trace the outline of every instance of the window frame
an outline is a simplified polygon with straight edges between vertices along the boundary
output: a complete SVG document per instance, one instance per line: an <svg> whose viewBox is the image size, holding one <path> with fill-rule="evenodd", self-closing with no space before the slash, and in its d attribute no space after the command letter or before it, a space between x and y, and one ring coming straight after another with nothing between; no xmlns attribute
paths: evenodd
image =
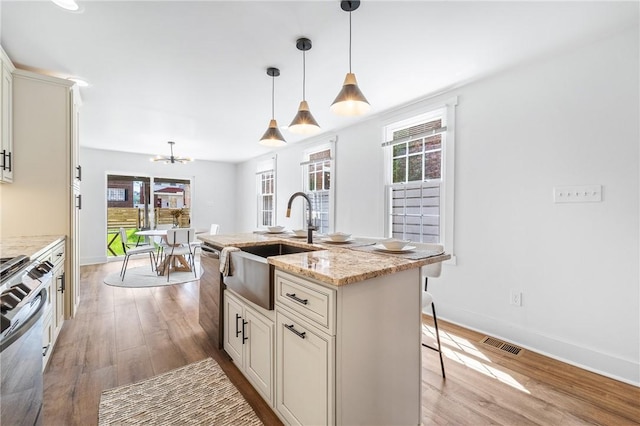
<svg viewBox="0 0 640 426"><path fill-rule="evenodd" d="M301 167L302 183L302 192L309 196L313 202L315 197L310 196L312 192L328 192L328 208L325 214L327 215L327 226L325 232L333 232L335 225L335 187L336 183L335 166L336 157L335 140L329 142L315 145L303 151L303 162L300 163ZM309 175L310 177L309 166L313 164L323 163L329 160L329 166L327 170L323 164L323 172L328 171L330 186L328 190L316 191L309 191ZM329 158L316 161L309 160L313 154L329 150ZM302 212L301 221L303 227L306 227L308 214L308 208L305 203L305 207ZM314 223L317 227L318 216L318 212L314 210ZM318 229L319 233L323 229ZM323 175L323 184L324 182L324 173Z"/></svg>
<svg viewBox="0 0 640 426"><path fill-rule="evenodd" d="M256 225L258 229L264 229L275 224L277 211L277 195L276 186L277 182L276 157L274 157L258 163L256 174ZM271 174L271 184L272 192L268 193L262 192L264 177L269 174ZM272 196L272 210L267 210L263 209L265 196ZM271 221L269 224L265 224L264 220L264 213L271 211Z"/></svg>
<svg viewBox="0 0 640 426"><path fill-rule="evenodd" d="M443 244L446 252L453 257L445 263L456 264L454 245L454 202L455 174L454 170L455 162L455 112L458 101L457 96L437 102L422 103L406 109L384 121L382 131L384 154L385 183L384 187L385 199L385 236L391 237L392 233L392 219L391 211L392 207L391 188L395 185L413 185L440 181L440 244ZM447 129L442 132L441 152L442 160L441 178L422 181L415 181L402 184L393 184L393 165L392 138L395 131L432 120L438 116L442 116L442 127Z"/></svg>

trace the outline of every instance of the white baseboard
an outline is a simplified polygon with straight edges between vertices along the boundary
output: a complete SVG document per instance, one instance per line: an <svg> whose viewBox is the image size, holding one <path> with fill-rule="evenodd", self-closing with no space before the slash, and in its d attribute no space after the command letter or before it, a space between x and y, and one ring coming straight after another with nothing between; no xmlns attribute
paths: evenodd
<svg viewBox="0 0 640 426"><path fill-rule="evenodd" d="M640 360L627 359L561 340L556 337L542 334L504 322L500 320L439 302L437 308L438 318L477 332L501 339L532 351L560 361L625 383L640 387ZM430 315L430 309L426 309L426 313Z"/></svg>
<svg viewBox="0 0 640 426"><path fill-rule="evenodd" d="M107 256L102 256L98 257L92 257L80 258L80 266L81 266L106 263L108 261Z"/></svg>

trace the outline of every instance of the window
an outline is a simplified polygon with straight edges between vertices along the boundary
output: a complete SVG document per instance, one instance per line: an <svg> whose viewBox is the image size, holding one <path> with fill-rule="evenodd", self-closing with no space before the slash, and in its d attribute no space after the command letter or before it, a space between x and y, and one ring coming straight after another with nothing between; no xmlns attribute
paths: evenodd
<svg viewBox="0 0 640 426"><path fill-rule="evenodd" d="M453 254L453 226L453 133L454 107L457 102L454 98L446 106L399 121L387 125L384 130L387 167L387 235L396 238L407 239L417 242L444 244L447 251Z"/></svg>
<svg viewBox="0 0 640 426"><path fill-rule="evenodd" d="M257 180L257 204L258 208L257 217L257 223L258 227L274 226L275 212L275 158L258 165Z"/></svg>
<svg viewBox="0 0 640 426"><path fill-rule="evenodd" d="M303 168L303 179L304 191L309 197L311 201L314 215L314 224L318 232L322 233L326 233L330 232L333 222L333 210L332 206L333 194L333 184L332 180L333 160L332 156L333 148L333 143L310 150L305 153L305 161L301 164ZM308 213L305 208L305 219Z"/></svg>
<svg viewBox="0 0 640 426"><path fill-rule="evenodd" d="M126 189L124 188L108 188L107 191L107 201L126 201Z"/></svg>

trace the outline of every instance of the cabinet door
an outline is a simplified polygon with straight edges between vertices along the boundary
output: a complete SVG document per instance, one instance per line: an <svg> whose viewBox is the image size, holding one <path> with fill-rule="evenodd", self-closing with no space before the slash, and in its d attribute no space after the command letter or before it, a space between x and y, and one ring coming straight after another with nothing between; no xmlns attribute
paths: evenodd
<svg viewBox="0 0 640 426"><path fill-rule="evenodd" d="M11 72L3 63L0 72L2 77L1 88L1 112L0 117L1 127L0 169L0 181L8 183L13 182L13 166L14 168L12 124L13 119L12 114L12 96L13 90L12 85L13 81Z"/></svg>
<svg viewBox="0 0 640 426"><path fill-rule="evenodd" d="M63 324L65 316L64 314L66 285L65 278L65 269L63 264L54 271L53 277L52 290L54 294L52 296L55 300L55 305L53 321L54 329L54 341L59 333Z"/></svg>
<svg viewBox="0 0 640 426"><path fill-rule="evenodd" d="M249 338L245 342L244 355L244 366L245 374L267 402L272 406L273 364L273 323L265 320L263 316L248 307L245 307L244 315L244 319L247 323L245 331L245 337Z"/></svg>
<svg viewBox="0 0 640 426"><path fill-rule="evenodd" d="M243 318L242 305L234 298L230 296L228 291L224 291L225 303L224 302L225 317L225 324L224 349L231 357L235 362L239 368L242 368L243 360L243 341L242 328L244 319Z"/></svg>
<svg viewBox="0 0 640 426"><path fill-rule="evenodd" d="M82 169L79 160L79 144L80 102L80 98L77 86L74 86L70 92L72 109L71 114L71 159L72 175L73 177L72 182L74 189L80 190L80 183L82 179Z"/></svg>
<svg viewBox="0 0 640 426"><path fill-rule="evenodd" d="M68 262L68 266L71 272L68 272L66 277L67 295L66 301L67 307L65 311L65 318L74 318L80 302L80 291L79 287L80 281L80 252L79 248L80 234L80 212L82 204L82 197L79 190L74 190L73 193L75 204L72 208L71 233L68 239L69 245L69 253L67 253Z"/></svg>
<svg viewBox="0 0 640 426"><path fill-rule="evenodd" d="M327 334L323 333L294 316L277 310L276 315L276 324L277 346L276 352L277 364L277 395L276 408L289 424L308 425L323 425L335 423L333 396L333 390L335 385L334 372L334 338Z"/></svg>

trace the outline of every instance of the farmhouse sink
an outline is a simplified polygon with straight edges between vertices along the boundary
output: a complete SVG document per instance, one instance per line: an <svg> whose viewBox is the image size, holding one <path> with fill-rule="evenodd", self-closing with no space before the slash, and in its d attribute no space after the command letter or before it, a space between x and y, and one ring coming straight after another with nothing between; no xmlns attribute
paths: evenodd
<svg viewBox="0 0 640 426"><path fill-rule="evenodd" d="M274 310L274 267L267 262L267 257L314 251L320 249L314 248L300 247L282 243L260 245L242 247L240 251L230 252L230 258L232 274L223 278L225 285L248 300L268 310Z"/></svg>

